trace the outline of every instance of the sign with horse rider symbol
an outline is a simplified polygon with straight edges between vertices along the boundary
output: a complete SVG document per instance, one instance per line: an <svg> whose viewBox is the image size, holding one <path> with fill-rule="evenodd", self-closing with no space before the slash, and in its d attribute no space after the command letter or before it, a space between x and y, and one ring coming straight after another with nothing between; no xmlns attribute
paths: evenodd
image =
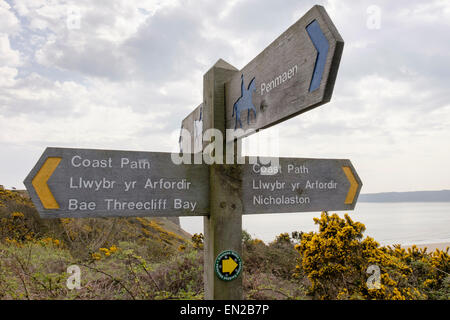
<svg viewBox="0 0 450 320"><path fill-rule="evenodd" d="M237 278L241 272L242 268L242 261L238 253L231 250L227 250L220 253L217 257L215 263L215 272L219 279L226 281L230 281Z"/></svg>
<svg viewBox="0 0 450 320"><path fill-rule="evenodd" d="M226 129L237 130L228 136L227 140L243 137L286 120L330 101L332 94L344 45L343 40L323 7L314 5L307 13L228 81L225 85L225 95L226 107L225 111ZM246 81L250 81L248 87L243 86Z"/></svg>

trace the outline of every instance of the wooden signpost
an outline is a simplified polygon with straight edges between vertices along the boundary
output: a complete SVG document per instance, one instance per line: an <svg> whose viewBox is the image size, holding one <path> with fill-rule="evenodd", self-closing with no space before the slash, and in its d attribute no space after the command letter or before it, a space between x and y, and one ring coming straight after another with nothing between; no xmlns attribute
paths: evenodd
<svg viewBox="0 0 450 320"><path fill-rule="evenodd" d="M322 6L314 7L240 71L221 59L203 76L203 102L181 123L188 136L180 135L180 150L193 158L199 155L216 156L221 153L223 159L230 159L227 150L234 150L231 163L215 162L211 164L174 164L174 154L164 153L52 148L47 149L24 182L41 216L45 218L80 217L185 216L204 216L204 265L205 299L242 299L242 234L242 214L340 210L353 210L362 186L361 181L349 160L323 159L281 158L266 165L246 159L244 164L237 161L241 156L237 145L242 137L273 125L328 102L331 98L344 42ZM222 141L203 140L208 129L214 129L223 135ZM209 149L204 146L211 141L222 147Z"/></svg>
<svg viewBox="0 0 450 320"><path fill-rule="evenodd" d="M172 162L171 153L117 151L81 149L47 148L34 168L24 182L27 189L41 216L45 218L76 217L113 217L136 216L184 216L207 215L209 211L209 174L207 165L177 165Z"/></svg>

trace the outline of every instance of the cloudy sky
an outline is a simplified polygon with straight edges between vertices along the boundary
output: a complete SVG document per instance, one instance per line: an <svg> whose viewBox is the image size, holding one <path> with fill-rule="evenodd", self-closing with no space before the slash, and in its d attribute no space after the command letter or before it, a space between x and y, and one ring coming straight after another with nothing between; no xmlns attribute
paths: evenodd
<svg viewBox="0 0 450 320"><path fill-rule="evenodd" d="M346 42L332 102L276 126L280 138L279 155L295 157L345 158L351 159L364 183L363 192L450 189L450 0L355 1L333 0L323 1L275 0L185 1L80 0L74 1L0 0L0 184L10 187L24 188L22 182L47 146L133 150L176 151L180 122L202 99L202 76L220 57L240 69L314 5L318 3L325 7Z"/></svg>

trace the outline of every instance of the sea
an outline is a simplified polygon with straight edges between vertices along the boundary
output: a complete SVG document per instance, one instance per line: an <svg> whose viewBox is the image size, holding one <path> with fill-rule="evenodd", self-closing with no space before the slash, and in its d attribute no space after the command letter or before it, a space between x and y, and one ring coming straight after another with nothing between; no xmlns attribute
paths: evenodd
<svg viewBox="0 0 450 320"><path fill-rule="evenodd" d="M366 227L365 236L370 236L382 245L399 244L403 245L441 243L450 242L450 202L412 202L378 203L362 202L357 204L355 210L346 212L340 211L329 213L336 213L342 217L348 213L352 220L362 222ZM254 238L262 240L266 243L271 243L279 233L298 231L306 232L318 231L318 226L314 224L313 217L320 217L320 212L304 213L243 215L243 228ZM181 217L180 222L183 229L192 234L203 232L203 217Z"/></svg>

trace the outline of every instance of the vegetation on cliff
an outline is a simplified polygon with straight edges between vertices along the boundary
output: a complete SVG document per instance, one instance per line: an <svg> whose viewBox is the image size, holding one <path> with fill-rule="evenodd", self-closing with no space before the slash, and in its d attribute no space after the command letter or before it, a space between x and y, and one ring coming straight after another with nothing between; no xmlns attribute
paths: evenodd
<svg viewBox="0 0 450 320"><path fill-rule="evenodd" d="M0 188L0 299L203 299L203 234L188 235L172 222L166 219L129 218L99 219L60 219L42 220L25 193ZM243 274L244 298L249 299L450 299L450 259L447 251L438 250L431 252L414 247L406 249L399 246L383 247L370 237L363 237L365 225L353 221L346 215L342 218L335 214L322 213L315 221L318 226L318 232L281 234L271 243L266 244L243 231L243 250L244 270ZM71 276L68 266L79 266L81 283L80 289L69 289L67 283ZM373 269L380 274L372 274Z"/></svg>

